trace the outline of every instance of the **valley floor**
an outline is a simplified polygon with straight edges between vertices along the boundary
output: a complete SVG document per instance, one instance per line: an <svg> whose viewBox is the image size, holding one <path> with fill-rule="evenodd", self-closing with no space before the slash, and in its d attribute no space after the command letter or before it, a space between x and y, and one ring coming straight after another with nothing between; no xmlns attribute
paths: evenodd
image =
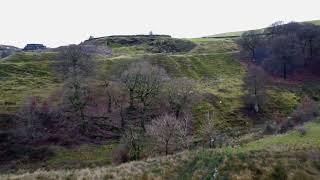
<svg viewBox="0 0 320 180"><path fill-rule="evenodd" d="M144 161L136 161L124 164L114 167L109 166L105 167L68 170L47 171L39 170L29 173L1 175L0 179L12 180L23 179L106 179L202 179L204 176L206 180L215 178L222 179L320 179L320 121L316 120L305 125L307 132L305 135L301 135L298 131L294 130L282 135L266 136L258 140L247 143L238 147L225 147L218 149L203 149L187 151L178 154L165 157L152 158Z"/></svg>

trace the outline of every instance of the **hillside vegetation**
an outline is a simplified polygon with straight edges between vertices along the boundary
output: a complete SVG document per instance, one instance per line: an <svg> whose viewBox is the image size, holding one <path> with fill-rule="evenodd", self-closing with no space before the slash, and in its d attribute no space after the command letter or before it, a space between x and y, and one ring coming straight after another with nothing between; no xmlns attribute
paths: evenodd
<svg viewBox="0 0 320 180"><path fill-rule="evenodd" d="M52 89L56 88L58 84L57 80L51 72L49 67L52 61L56 54L50 53L19 53L12 56L6 58L0 61L0 79L1 77L0 86L0 112L3 113L10 112L14 112L19 106L22 101L29 96L36 94L38 98L45 98L49 96Z"/></svg>
<svg viewBox="0 0 320 180"><path fill-rule="evenodd" d="M86 41L82 44L91 44L99 46L108 46L113 48L113 53L116 55L140 54L147 53L180 53L187 52L193 49L197 45L190 41L181 39L172 38L166 35L136 35L132 36L112 36L97 38L93 38Z"/></svg>
<svg viewBox="0 0 320 180"><path fill-rule="evenodd" d="M0 60L0 117L9 117L10 121L0 120L0 149L6 158L0 158L0 179L320 179L320 124L318 116L320 93L320 87L318 78L307 79L304 81L292 79L283 80L252 63L241 59L239 46L231 36L238 36L243 32L218 35L216 39L211 37L188 39L178 39L163 35L114 36L95 38L91 38L80 45L65 46L61 52L20 52ZM103 46L112 48L112 55L82 53L82 45L93 47ZM175 131L168 136L176 140L169 143L160 138L168 131L156 131L167 125L169 131ZM175 99L169 99L172 94L176 95ZM252 97L254 89L257 95ZM180 101L185 103L180 108ZM25 128L30 126L33 131ZM255 105L259 103L258 110ZM174 109L177 104L178 110Z"/></svg>
<svg viewBox="0 0 320 180"><path fill-rule="evenodd" d="M247 31L234 31L236 32L230 32L217 34L210 36L204 38L234 38L239 37L245 32ZM312 21L305 21L305 23L310 23L316 25L320 25L320 20L314 20ZM263 29L256 29L257 31L262 33L265 29L266 28L261 28ZM250 30L246 30L248 31Z"/></svg>
<svg viewBox="0 0 320 180"><path fill-rule="evenodd" d="M202 149L189 151L166 157L152 158L147 160L128 163L115 167L106 167L90 169L52 171L39 171L17 175L6 175L0 176L3 179L156 179L160 178L181 179L215 178L222 179L279 179L283 178L296 179L306 178L311 179L318 179L320 176L319 160L320 150L320 143L319 139L320 131L320 125L318 121L307 124L307 135L301 135L298 131L293 131L286 134L275 136L267 136L259 140L244 144L239 147L226 147L214 150Z"/></svg>

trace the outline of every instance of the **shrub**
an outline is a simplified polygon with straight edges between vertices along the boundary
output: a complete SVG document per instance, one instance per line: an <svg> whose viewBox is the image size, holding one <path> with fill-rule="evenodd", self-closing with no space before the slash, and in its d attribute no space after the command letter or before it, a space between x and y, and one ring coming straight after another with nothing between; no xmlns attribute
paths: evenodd
<svg viewBox="0 0 320 180"><path fill-rule="evenodd" d="M300 103L297 107L295 111L292 114L292 120L296 123L302 123L311 120L315 117L318 116L319 111L319 107L316 102L311 99L307 96L303 98Z"/></svg>
<svg viewBox="0 0 320 180"><path fill-rule="evenodd" d="M286 180L287 178L286 170L285 169L282 165L283 164L277 164L273 169L273 171L270 176L271 179L280 180Z"/></svg>
<svg viewBox="0 0 320 180"><path fill-rule="evenodd" d="M275 124L267 123L265 129L264 130L264 134L269 134L267 135L275 134L277 131L277 126Z"/></svg>
<svg viewBox="0 0 320 180"><path fill-rule="evenodd" d="M196 44L190 41L186 40L177 39L171 38L160 38L162 39L158 39L149 43L150 48L147 50L154 53L166 53L183 52L188 52L192 50L196 45Z"/></svg>
<svg viewBox="0 0 320 180"><path fill-rule="evenodd" d="M20 135L25 137L28 141L33 142L45 139L48 135L48 132L45 130L52 128L53 125L54 127L54 121L58 118L59 114L59 113L52 111L51 107L45 102L44 103L40 103L35 97L30 97L24 104L18 112L17 115L17 121L18 127L17 131Z"/></svg>
<svg viewBox="0 0 320 180"><path fill-rule="evenodd" d="M288 119L280 125L279 133L286 133L287 131L292 130L295 126L294 122L290 119Z"/></svg>
<svg viewBox="0 0 320 180"><path fill-rule="evenodd" d="M299 170L295 172L292 177L292 180L299 180L310 179L314 179L313 176L309 175L309 174L302 170Z"/></svg>
<svg viewBox="0 0 320 180"><path fill-rule="evenodd" d="M123 135L121 140L123 144L126 144L128 148L129 159L132 160L139 160L141 157L142 152L145 145L145 138L143 130L140 128L128 128L124 134Z"/></svg>
<svg viewBox="0 0 320 180"><path fill-rule="evenodd" d="M3 162L7 162L19 160L28 161L40 161L45 159L53 155L53 152L49 149L45 147L36 147L30 146L22 142L21 138L20 138L13 133L9 132L0 132L0 165L2 161Z"/></svg>
<svg viewBox="0 0 320 180"><path fill-rule="evenodd" d="M172 115L166 114L164 115L159 117L152 120L151 124L147 127L147 133L152 140L158 148L159 149L163 151L167 155L169 154L171 150L175 150L178 149L180 142L186 140L183 138L187 136L185 136L185 131L183 123L174 116Z"/></svg>
<svg viewBox="0 0 320 180"><path fill-rule="evenodd" d="M115 164L119 164L129 161L129 149L127 145L125 144L120 144L112 151L111 156L112 162Z"/></svg>
<svg viewBox="0 0 320 180"><path fill-rule="evenodd" d="M299 126L295 128L301 136L302 136L306 135L307 131L305 127L303 126Z"/></svg>

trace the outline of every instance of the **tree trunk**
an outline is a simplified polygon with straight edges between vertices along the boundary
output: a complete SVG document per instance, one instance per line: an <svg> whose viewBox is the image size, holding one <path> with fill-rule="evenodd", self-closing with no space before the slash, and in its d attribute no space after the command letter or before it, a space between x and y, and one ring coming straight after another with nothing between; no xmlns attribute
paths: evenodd
<svg viewBox="0 0 320 180"><path fill-rule="evenodd" d="M140 121L141 127L143 130L143 132L146 132L145 123L144 117L143 119L142 117Z"/></svg>
<svg viewBox="0 0 320 180"><path fill-rule="evenodd" d="M129 96L130 100L129 99L130 103L129 101L130 108L133 108L134 107L134 103L133 90L130 90L129 92Z"/></svg>
<svg viewBox="0 0 320 180"><path fill-rule="evenodd" d="M286 68L287 64L285 63L283 63L283 77L286 81L287 77L287 66Z"/></svg>
<svg viewBox="0 0 320 180"><path fill-rule="evenodd" d="M175 113L176 118L178 119L180 115L180 108L181 110L180 106L179 109L178 107Z"/></svg>
<svg viewBox="0 0 320 180"><path fill-rule="evenodd" d="M146 132L145 124L145 120L146 116L145 118L146 106L148 106L144 103L143 102L142 116L144 116L140 119L140 123L142 130L143 128L143 132Z"/></svg>
<svg viewBox="0 0 320 180"><path fill-rule="evenodd" d="M85 118L84 110L81 108L80 110L80 114L82 122L81 121L82 127L82 129L85 134L87 134L88 126L87 128L88 124L88 123L86 119Z"/></svg>
<svg viewBox="0 0 320 180"><path fill-rule="evenodd" d="M111 113L112 111L112 96L108 88L109 88L110 84L108 81L105 81L106 94L107 94L108 99L108 103L107 110L108 108L108 113Z"/></svg>
<svg viewBox="0 0 320 180"><path fill-rule="evenodd" d="M257 114L259 111L259 106L257 92L258 91L257 88L257 78L255 75L254 80L254 96L255 100L254 109Z"/></svg>
<svg viewBox="0 0 320 180"><path fill-rule="evenodd" d="M251 58L254 63L255 60L255 49L252 49L252 57Z"/></svg>
<svg viewBox="0 0 320 180"><path fill-rule="evenodd" d="M257 96L257 78L258 77L254 76L254 95Z"/></svg>
<svg viewBox="0 0 320 180"><path fill-rule="evenodd" d="M311 40L309 40L309 51L310 55L309 53L310 59L311 62L313 58L313 41Z"/></svg>
<svg viewBox="0 0 320 180"><path fill-rule="evenodd" d="M125 124L125 121L123 109L123 105L121 103L120 107L120 111L121 121L121 127L124 131Z"/></svg>
<svg viewBox="0 0 320 180"><path fill-rule="evenodd" d="M108 112L111 113L112 111L112 98L110 94L108 94Z"/></svg>
<svg viewBox="0 0 320 180"><path fill-rule="evenodd" d="M166 142L165 145L165 153L167 157L168 154L168 142Z"/></svg>

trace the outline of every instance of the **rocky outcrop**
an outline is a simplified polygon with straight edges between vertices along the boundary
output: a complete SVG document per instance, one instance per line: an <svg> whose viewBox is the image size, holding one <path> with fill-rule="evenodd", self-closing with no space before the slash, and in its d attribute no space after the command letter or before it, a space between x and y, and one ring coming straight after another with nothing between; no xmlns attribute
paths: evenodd
<svg viewBox="0 0 320 180"><path fill-rule="evenodd" d="M94 45L105 46L107 45L112 47L115 46L128 46L139 45L149 43L154 41L158 39L165 38L171 38L171 36L167 35L114 35L116 36L111 36L96 38L92 38L84 42L83 44L90 45Z"/></svg>
<svg viewBox="0 0 320 180"><path fill-rule="evenodd" d="M23 51L32 51L43 50L47 49L45 48L47 47L42 44L28 44L24 47Z"/></svg>
<svg viewBox="0 0 320 180"><path fill-rule="evenodd" d="M81 46L86 52L90 54L105 55L107 56L112 54L112 52L111 48L107 47L108 46L103 46L88 44L81 44L78 46ZM52 49L50 50L54 52L59 52L63 50L65 48L69 46L60 46L60 47Z"/></svg>
<svg viewBox="0 0 320 180"><path fill-rule="evenodd" d="M116 36L111 36L96 38L91 38L83 43L85 45L107 46L110 47L115 48L120 47L137 46L141 45L142 46L147 47L146 50L153 53L169 53L184 52L188 52L192 50L196 45L196 44L188 40L173 38L171 36L167 35L120 35Z"/></svg>

